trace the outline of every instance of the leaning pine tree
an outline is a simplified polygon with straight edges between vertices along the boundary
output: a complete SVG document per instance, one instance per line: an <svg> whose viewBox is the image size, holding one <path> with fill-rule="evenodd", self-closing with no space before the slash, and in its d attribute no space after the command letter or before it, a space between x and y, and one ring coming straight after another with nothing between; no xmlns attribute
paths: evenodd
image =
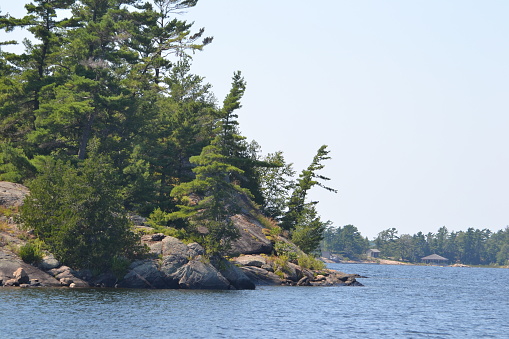
<svg viewBox="0 0 509 339"><path fill-rule="evenodd" d="M214 138L209 145L203 148L200 155L189 158L190 162L196 166L193 170L195 174L195 179L189 182L183 183L173 188L171 196L182 202L178 211L174 212L169 215L170 220L181 219L186 220L189 230L196 232L200 227L204 245L209 255L224 253L229 250L232 241L239 237L238 231L233 224L231 217L241 211L241 196L251 197L249 190L240 187L237 178L245 172L235 165L237 153L241 142L244 138L238 134L235 110L241 107L240 101L245 89L245 82L238 71L233 78L232 89L224 101L223 108L218 111Z"/></svg>
<svg viewBox="0 0 509 339"><path fill-rule="evenodd" d="M288 203L288 210L282 219L281 226L282 228L291 232L292 236L292 241L307 253L313 253L318 247L320 242L323 238L323 233L330 222L322 222L316 211L315 207L318 201L306 202L309 190L315 186L319 186L329 191L336 193L336 190L325 185L318 180L327 181L331 179L317 173L320 170L324 168L323 161L331 158L328 155L327 145L323 145L318 150L312 162L299 176L297 183Z"/></svg>

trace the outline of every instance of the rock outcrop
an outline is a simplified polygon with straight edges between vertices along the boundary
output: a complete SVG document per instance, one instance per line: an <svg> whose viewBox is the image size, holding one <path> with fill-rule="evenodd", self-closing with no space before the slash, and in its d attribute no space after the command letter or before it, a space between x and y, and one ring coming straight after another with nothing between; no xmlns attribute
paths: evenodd
<svg viewBox="0 0 509 339"><path fill-rule="evenodd" d="M237 255L242 254L269 254L272 252L273 248L271 241L266 238L262 231L263 227L256 219L244 214L239 214L232 217L233 223L239 232L240 237L232 243L232 248L230 252Z"/></svg>
<svg viewBox="0 0 509 339"><path fill-rule="evenodd" d="M60 282L47 273L33 266L23 262L21 259L12 253L5 251L0 248L0 279L2 282L0 285L19 286L22 284L27 284L33 286L42 286L55 287L60 286Z"/></svg>
<svg viewBox="0 0 509 339"><path fill-rule="evenodd" d="M240 266L240 269L257 285L279 285L302 286L364 286L355 278L363 278L359 275L355 274L347 274L338 271L326 269L317 271L313 271L299 266L293 263L289 262L282 268L276 266L267 259L262 256L245 255L234 259L234 263Z"/></svg>
<svg viewBox="0 0 509 339"><path fill-rule="evenodd" d="M283 269L276 267L266 254L271 254L273 250L272 242L263 233L263 225L247 210L231 218L240 235L239 239L233 242L231 253L239 255L233 262L219 256L206 258L204 248L197 243L185 244L176 238L159 233L142 236L141 240L149 249L149 257L132 262L124 276L120 278L111 272L105 272L94 276L90 270L75 271L63 265L51 255L46 255L37 267L25 263L16 255L3 246L7 244L14 247L22 245L27 242L9 232L0 232L0 286L11 286L30 287L41 286L81 288L94 287L156 288L211 289L254 289L256 285L290 285L307 286L360 285L355 279L359 275L350 275L330 270L323 270L319 272L313 272L290 262L285 265ZM0 207L15 208L21 206L24 198L29 192L27 188L21 185L7 182L0 182ZM1 221L8 225L10 230L16 229L13 219L4 217ZM145 223L142 217L131 216L131 219L141 225ZM287 241L289 246L296 246L284 239L280 241ZM142 225L148 232L152 229Z"/></svg>
<svg viewBox="0 0 509 339"><path fill-rule="evenodd" d="M254 289L254 285L244 273L224 259L220 258L206 259L203 255L205 251L198 243L185 244L176 238L160 234L144 235L141 241L147 245L153 258L136 261L129 267L129 271L117 285L121 287L136 288L172 288L195 289Z"/></svg>
<svg viewBox="0 0 509 339"><path fill-rule="evenodd" d="M0 206L9 207L18 207L22 205L24 197L29 193L28 188L20 184L2 181L0 181Z"/></svg>

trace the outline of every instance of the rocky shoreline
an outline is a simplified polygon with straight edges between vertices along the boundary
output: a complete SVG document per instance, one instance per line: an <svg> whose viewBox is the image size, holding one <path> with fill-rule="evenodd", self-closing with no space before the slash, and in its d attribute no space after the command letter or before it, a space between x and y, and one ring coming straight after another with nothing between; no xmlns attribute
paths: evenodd
<svg viewBox="0 0 509 339"><path fill-rule="evenodd" d="M277 258L271 255L273 249L272 242L265 236L262 225L248 214L239 214L233 220L241 236L233 245L233 252L242 254L227 259L219 256L209 257L205 255L205 250L197 243L185 244L179 239L159 233L142 235L141 241L148 249L148 254L142 259L136 260L119 272L106 272L93 274L90 270L75 271L69 267L62 265L49 253L36 267L24 262L14 253L15 249L26 243L26 239L30 236L19 231L13 217L0 216L0 221L3 225L0 231L0 287L59 287L82 288L99 287L169 289L253 289L261 285L306 286L363 286L355 279L361 276L327 269L315 270L304 268L291 261L277 262ZM0 205L4 208L14 208L21 205L28 191L25 186L0 181ZM133 222L144 231L153 233L154 230L144 225L143 218L134 218Z"/></svg>
<svg viewBox="0 0 509 339"><path fill-rule="evenodd" d="M121 279L110 272L94 275L88 270L76 271L59 263L52 256L48 256L36 267L25 263L13 253L0 249L0 286L11 287L61 287L80 288L101 287L167 289L219 289L223 290L252 289L262 285L301 286L363 286L355 279L361 276L327 269L318 271L309 270L289 262L281 275L275 273L274 265L268 256L260 255L243 255L229 260L219 257L205 258L203 249L197 242L186 245L178 239L161 234L145 235L142 241L148 244L153 258L134 261Z"/></svg>

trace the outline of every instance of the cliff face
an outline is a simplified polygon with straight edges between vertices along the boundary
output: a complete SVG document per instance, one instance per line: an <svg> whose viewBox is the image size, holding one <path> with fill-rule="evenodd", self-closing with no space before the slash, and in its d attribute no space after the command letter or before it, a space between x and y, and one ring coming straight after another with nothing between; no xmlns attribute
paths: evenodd
<svg viewBox="0 0 509 339"><path fill-rule="evenodd" d="M203 248L197 243L185 244L178 239L160 233L143 235L141 240L150 250L145 259L132 262L124 275L119 277L111 272L105 272L94 276L89 270L77 271L62 265L51 255L46 256L37 267L25 263L15 254L16 248L26 243L27 234L18 230L13 217L4 215L0 216L0 286L17 286L26 287L43 286L94 287L158 288L209 289L254 289L256 285L290 285L311 286L360 285L355 279L356 275L349 275L330 270L312 271L291 263L284 264L284 269L276 265L272 256L273 244L264 234L262 224L247 210L231 218L240 233L240 238L232 244L232 252L236 257L230 261L218 256L210 258L206 256ZM22 185L5 182L0 182L0 207L14 211L22 204L24 197L30 192Z"/></svg>

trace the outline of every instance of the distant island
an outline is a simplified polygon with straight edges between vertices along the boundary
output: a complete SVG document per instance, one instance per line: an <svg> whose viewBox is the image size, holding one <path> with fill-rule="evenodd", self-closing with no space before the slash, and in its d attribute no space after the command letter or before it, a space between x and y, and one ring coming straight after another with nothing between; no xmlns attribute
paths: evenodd
<svg viewBox="0 0 509 339"><path fill-rule="evenodd" d="M494 233L488 229L478 229L470 228L466 231L451 232L444 226L439 228L436 233L430 232L426 234L419 232L413 235L406 234L398 235L398 231L394 228L381 231L372 242L363 236L354 225L347 225L343 227L329 227L325 230L322 245L322 253L326 253L325 257L334 258L342 262L355 261L378 261L385 260L394 261L399 263L416 264L426 263L426 257L433 255L439 256L447 260L441 260L441 264L460 265L480 265L496 267L509 267L509 227ZM370 249L375 249L376 255L372 254Z"/></svg>

